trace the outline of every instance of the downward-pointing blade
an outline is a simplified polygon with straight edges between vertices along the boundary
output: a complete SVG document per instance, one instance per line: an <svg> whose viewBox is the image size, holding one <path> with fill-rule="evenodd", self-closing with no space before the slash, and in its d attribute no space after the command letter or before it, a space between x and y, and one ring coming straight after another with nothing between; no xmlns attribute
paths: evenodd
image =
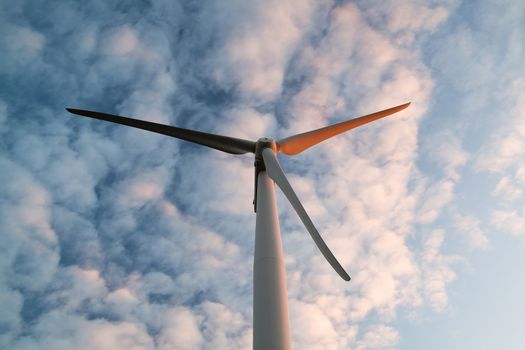
<svg viewBox="0 0 525 350"><path fill-rule="evenodd" d="M278 162L275 154L272 149L266 147L262 152L264 162L267 173L275 182L280 188L290 202L321 252L330 264L345 281L349 281L350 277L337 260L321 237L305 210L288 181Z"/></svg>
<svg viewBox="0 0 525 350"><path fill-rule="evenodd" d="M277 142L279 151L288 155L295 155L327 139L349 130L395 113L407 108L411 102L364 116L339 123L322 128L299 134L282 139Z"/></svg>
<svg viewBox="0 0 525 350"><path fill-rule="evenodd" d="M202 145L232 154L255 153L255 142L219 135L207 133L186 129L146 121L93 111L68 108L65 109L70 112L78 115L116 123L125 125L177 138Z"/></svg>

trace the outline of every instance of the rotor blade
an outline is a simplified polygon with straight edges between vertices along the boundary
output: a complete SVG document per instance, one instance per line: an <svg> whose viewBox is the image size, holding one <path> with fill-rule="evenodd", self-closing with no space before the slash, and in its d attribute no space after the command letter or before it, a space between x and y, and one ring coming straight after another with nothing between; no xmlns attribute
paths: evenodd
<svg viewBox="0 0 525 350"><path fill-rule="evenodd" d="M278 162L275 154L272 149L268 148L261 151L268 176L275 181L290 202L321 252L330 264L345 281L349 281L350 277L337 260L321 237L305 210L288 181Z"/></svg>
<svg viewBox="0 0 525 350"><path fill-rule="evenodd" d="M140 120L109 114L94 111L66 108L68 112L78 115L116 123L125 125L177 138L209 147L232 154L255 153L255 142L219 135L207 133L166 125Z"/></svg>
<svg viewBox="0 0 525 350"><path fill-rule="evenodd" d="M344 132L379 119L395 113L407 108L410 104L410 101L408 103L357 118L342 122L322 128L299 134L294 135L280 140L277 143L279 152L289 155L295 155L325 140Z"/></svg>

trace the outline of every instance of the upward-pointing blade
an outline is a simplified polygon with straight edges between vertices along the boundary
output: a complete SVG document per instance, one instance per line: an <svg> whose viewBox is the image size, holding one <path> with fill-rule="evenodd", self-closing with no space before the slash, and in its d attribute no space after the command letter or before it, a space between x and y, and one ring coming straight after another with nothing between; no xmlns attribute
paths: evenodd
<svg viewBox="0 0 525 350"><path fill-rule="evenodd" d="M290 202L321 252L335 270L345 281L349 281L350 277L337 260L321 237L292 188L280 166L273 150L269 148L265 148L262 152L264 163L268 176L273 179L280 188Z"/></svg>
<svg viewBox="0 0 525 350"><path fill-rule="evenodd" d="M364 116L339 123L322 128L299 134L280 140L277 143L279 152L289 155L294 155L299 153L327 139L344 132L379 119L395 113L407 108L411 102Z"/></svg>
<svg viewBox="0 0 525 350"><path fill-rule="evenodd" d="M65 109L71 113L88 117L112 122L162 134L195 143L209 147L232 154L255 153L255 142L219 135L207 133L186 129L140 120L115 115L92 111L67 108Z"/></svg>

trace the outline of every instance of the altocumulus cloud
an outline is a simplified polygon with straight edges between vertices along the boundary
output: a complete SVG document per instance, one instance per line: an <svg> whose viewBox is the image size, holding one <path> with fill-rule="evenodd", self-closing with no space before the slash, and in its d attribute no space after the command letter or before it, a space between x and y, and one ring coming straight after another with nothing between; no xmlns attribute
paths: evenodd
<svg viewBox="0 0 525 350"><path fill-rule="evenodd" d="M342 284L320 255L286 201L279 197L290 299L290 314L294 346L301 349L364 349L396 346L401 338L395 320L425 307L438 312L447 307L447 285L457 277L453 267L462 258L442 253L446 233L435 224L454 202L454 191L461 179L461 170L472 158L455 133L447 131L425 141L419 141L420 123L428 109L435 82L422 57L420 43L446 21L456 4L414 1L346 3L326 1L186 2L158 1L136 4L99 2L21 2L1 4L0 170L0 347L14 349L230 349L251 347L252 263L254 217L251 206L253 166L251 157L234 157L137 130L73 117L64 112L66 106L106 111L184 127L254 139L266 135L282 137L412 100L412 107L399 115L329 141L294 159L283 160L284 167L327 242L354 277L350 284ZM517 121L510 136L504 129L492 136L500 154L487 150L475 157L476 170L498 172L512 167L520 188L511 188L503 177L495 193L524 190L524 170L513 165L524 153L522 121ZM477 218L456 214L454 223L474 248L486 247L488 242ZM493 225L504 227L506 217L525 214L500 210L493 213ZM421 159L436 162L443 171L430 173L420 166ZM508 108L522 115L522 101ZM446 38L464 43L461 33Z"/></svg>

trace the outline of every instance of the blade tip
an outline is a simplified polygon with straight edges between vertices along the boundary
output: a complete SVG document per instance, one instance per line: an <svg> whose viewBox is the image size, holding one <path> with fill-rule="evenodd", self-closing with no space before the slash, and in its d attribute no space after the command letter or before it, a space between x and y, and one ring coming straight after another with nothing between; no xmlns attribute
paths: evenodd
<svg viewBox="0 0 525 350"><path fill-rule="evenodd" d="M72 114L78 114L77 111L78 113L78 109L70 108L65 108L66 110L67 111Z"/></svg>
<svg viewBox="0 0 525 350"><path fill-rule="evenodd" d="M402 104L395 107L393 107L390 109L392 112L392 114L395 113L399 112L407 108L411 105L411 102L407 102L407 103Z"/></svg>

